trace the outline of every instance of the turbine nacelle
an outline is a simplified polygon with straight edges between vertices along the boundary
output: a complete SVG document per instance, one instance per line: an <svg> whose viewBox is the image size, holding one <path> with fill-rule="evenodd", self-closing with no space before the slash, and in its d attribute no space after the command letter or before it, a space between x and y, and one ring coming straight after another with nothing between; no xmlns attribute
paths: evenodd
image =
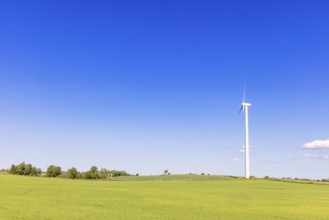
<svg viewBox="0 0 329 220"><path fill-rule="evenodd" d="M248 107L252 105L249 103L243 102L242 105L242 106L246 107L247 105Z"/></svg>
<svg viewBox="0 0 329 220"><path fill-rule="evenodd" d="M250 103L242 102L241 107L239 111L239 113L242 111L244 111L246 107L250 107L252 105Z"/></svg>

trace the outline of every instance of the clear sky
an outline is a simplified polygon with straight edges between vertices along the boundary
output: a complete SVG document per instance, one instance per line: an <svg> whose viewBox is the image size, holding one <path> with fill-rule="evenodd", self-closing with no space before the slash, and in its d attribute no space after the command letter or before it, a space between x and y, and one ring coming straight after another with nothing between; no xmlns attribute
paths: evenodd
<svg viewBox="0 0 329 220"><path fill-rule="evenodd" d="M187 1L171 0L127 1L73 1L0 1L0 168L8 168L12 163L28 162L45 170L49 164L61 165L64 170L73 166L82 171L94 165L111 169L122 169L132 173L149 174L161 174L165 168L172 173L204 173L244 176L244 170L244 126L243 115L238 113L242 99L244 83L247 85L247 100L253 104L250 109L251 175L285 177L329 178L329 27L329 1Z"/></svg>

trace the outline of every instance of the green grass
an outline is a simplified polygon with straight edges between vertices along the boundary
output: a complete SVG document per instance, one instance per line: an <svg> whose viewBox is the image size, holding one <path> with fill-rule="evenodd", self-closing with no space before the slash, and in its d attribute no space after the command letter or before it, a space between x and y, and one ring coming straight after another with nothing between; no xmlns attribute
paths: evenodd
<svg viewBox="0 0 329 220"><path fill-rule="evenodd" d="M120 178L126 181L99 181L73 180L0 175L0 219L110 219L154 220L161 219L167 220L224 219L251 219L255 220L282 219L329 219L329 185L299 184L267 180L247 180L216 176L199 176L193 175L165 177L161 176Z"/></svg>
<svg viewBox="0 0 329 220"><path fill-rule="evenodd" d="M165 175L145 176L126 176L110 178L110 180L117 181L175 181L203 181L216 180L220 180L237 179L237 177L224 176L214 175L200 175L192 174L190 175L186 174L182 174L180 175Z"/></svg>

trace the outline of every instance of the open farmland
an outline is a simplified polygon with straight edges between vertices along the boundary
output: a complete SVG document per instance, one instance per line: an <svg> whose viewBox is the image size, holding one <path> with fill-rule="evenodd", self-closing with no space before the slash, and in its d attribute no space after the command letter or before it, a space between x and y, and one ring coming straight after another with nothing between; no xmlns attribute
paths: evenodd
<svg viewBox="0 0 329 220"><path fill-rule="evenodd" d="M248 180L208 176L173 176L169 178L157 177L137 177L125 178L118 181L100 181L72 180L52 178L29 177L6 175L0 175L0 219L135 219L181 219L242 219L329 219L329 185L309 184L301 184L267 180Z"/></svg>

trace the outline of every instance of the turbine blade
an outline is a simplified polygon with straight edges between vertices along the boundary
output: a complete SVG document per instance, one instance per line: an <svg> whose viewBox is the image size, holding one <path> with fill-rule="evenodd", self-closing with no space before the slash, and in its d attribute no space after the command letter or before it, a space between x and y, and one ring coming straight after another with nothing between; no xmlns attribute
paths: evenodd
<svg viewBox="0 0 329 220"><path fill-rule="evenodd" d="M243 90L243 95L242 102L243 104L246 100L246 84L245 82Z"/></svg>
<svg viewBox="0 0 329 220"><path fill-rule="evenodd" d="M243 109L244 111L244 106L242 105L239 111L240 114Z"/></svg>

